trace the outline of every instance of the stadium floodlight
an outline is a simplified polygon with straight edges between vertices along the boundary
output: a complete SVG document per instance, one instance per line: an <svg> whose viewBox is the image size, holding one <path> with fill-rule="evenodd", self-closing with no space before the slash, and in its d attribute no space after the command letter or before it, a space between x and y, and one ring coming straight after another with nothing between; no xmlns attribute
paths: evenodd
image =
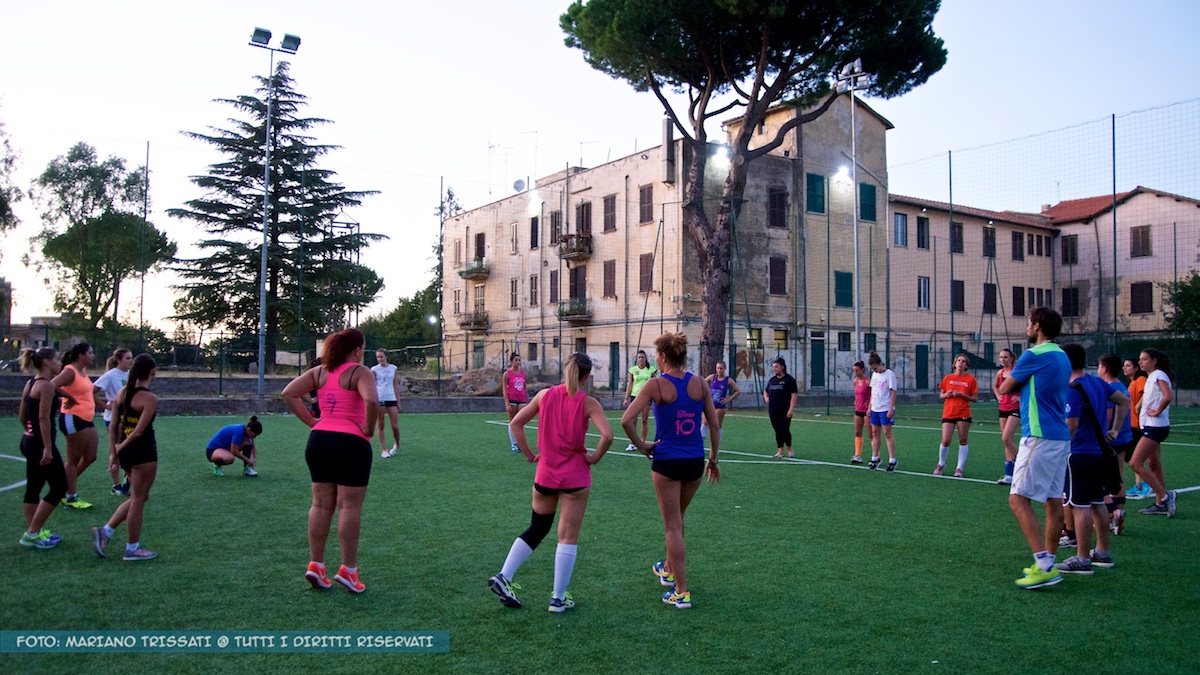
<svg viewBox="0 0 1200 675"><path fill-rule="evenodd" d="M274 52L279 51L294 54L300 45L300 37L286 33L280 48L274 48L269 45L273 33L267 29L255 27L249 45L266 49L270 52L270 64L268 72L268 88L265 123L266 127L264 138L265 147L262 242L259 287L258 366L257 395L261 400L265 395L266 319L268 262L270 178L272 105L274 96Z"/></svg>

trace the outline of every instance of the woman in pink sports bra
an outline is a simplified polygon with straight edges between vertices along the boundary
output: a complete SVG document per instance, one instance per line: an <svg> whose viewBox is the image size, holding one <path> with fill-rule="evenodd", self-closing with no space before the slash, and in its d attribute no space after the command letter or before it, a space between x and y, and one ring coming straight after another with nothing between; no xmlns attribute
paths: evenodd
<svg viewBox="0 0 1200 675"><path fill-rule="evenodd" d="M521 366L521 356L515 351L510 354L510 369L503 374L503 381L507 414L510 422L518 412L528 401L526 385L526 376ZM511 452L516 453L521 451L510 428L509 433Z"/></svg>
<svg viewBox="0 0 1200 675"><path fill-rule="evenodd" d="M549 532L561 498L562 512L558 525L558 543L555 556L553 591L549 606L549 612L561 613L574 607L574 602L567 590L575 562L578 537L585 511L591 483L590 468L603 457L614 439L611 428L598 401L581 390L581 385L590 375L593 363L584 353L570 355L564 367L564 383L539 392L530 403L520 410L510 424L520 451L533 463L537 464L533 486L531 524L512 544L501 571L488 580L488 585L505 607L520 608L522 603L514 596L512 580L517 570ZM524 427L536 414L538 418L537 439L538 455L530 450ZM601 435L595 452L588 454L585 442L589 421Z"/></svg>
<svg viewBox="0 0 1200 675"><path fill-rule="evenodd" d="M378 402L374 375L362 364L365 340L362 333L354 329L347 329L330 335L325 341L320 364L290 382L281 394L293 414L312 429L305 452L312 482L313 499L308 518L308 527L311 558L305 576L314 588L329 588L332 584L325 572L324 552L335 509L338 513L338 535L343 563L334 578L356 594L366 590L358 578L357 553L361 520L361 510L369 479L373 454L371 439L378 414ZM321 418L314 418L300 397L313 390L317 391L321 413Z"/></svg>

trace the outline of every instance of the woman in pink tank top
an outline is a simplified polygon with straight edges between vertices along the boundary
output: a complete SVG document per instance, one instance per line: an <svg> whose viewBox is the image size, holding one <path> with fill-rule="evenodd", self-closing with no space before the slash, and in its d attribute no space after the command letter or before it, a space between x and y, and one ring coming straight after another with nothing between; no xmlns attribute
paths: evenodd
<svg viewBox="0 0 1200 675"><path fill-rule="evenodd" d="M511 582L517 570L549 532L561 497L563 509L559 522L553 590L548 611L562 612L572 608L575 602L566 591L574 567L578 537L591 486L590 467L601 459L612 443L613 434L599 402L581 390L581 385L590 375L593 363L584 353L574 353L564 366L564 383L538 393L531 402L519 411L509 424L520 451L533 463L537 464L533 489L531 524L513 543L501 571L489 580L488 585L505 607L518 608L522 603L514 596ZM536 414L538 418L537 455L530 450L524 427ZM585 443L589 421L600 432L600 440L594 453L588 454Z"/></svg>
<svg viewBox="0 0 1200 675"><path fill-rule="evenodd" d="M338 513L338 535L343 563L334 578L356 594L366 589L358 577L357 553L361 520L361 510L368 483L373 455L371 439L378 414L378 403L374 376L362 363L365 339L362 333L354 329L345 329L326 338L320 364L290 382L281 394L290 410L311 429L305 455L310 470L313 498L308 517L308 528L311 560L304 576L314 588L329 588L333 583L327 578L324 561L324 552L335 509ZM301 398L313 389L317 391L321 414L320 419L314 417Z"/></svg>
<svg viewBox="0 0 1200 675"><path fill-rule="evenodd" d="M526 376L521 367L521 356L515 351L510 354L510 369L505 372L503 378L507 416L510 422L521 408L528 402L528 398L526 386ZM509 433L511 451L516 453L521 451L510 428Z"/></svg>

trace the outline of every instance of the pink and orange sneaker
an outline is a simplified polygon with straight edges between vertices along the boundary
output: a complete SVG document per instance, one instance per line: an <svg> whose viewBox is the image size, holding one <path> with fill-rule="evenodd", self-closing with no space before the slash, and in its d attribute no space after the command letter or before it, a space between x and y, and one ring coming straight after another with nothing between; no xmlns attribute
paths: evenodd
<svg viewBox="0 0 1200 675"><path fill-rule="evenodd" d="M343 564L333 579L346 586L352 593L362 593L365 589L365 585L359 581L357 571L351 573Z"/></svg>
<svg viewBox="0 0 1200 675"><path fill-rule="evenodd" d="M305 573L305 577L310 583L314 589L324 589L332 587L332 583L327 577L324 565L316 562L310 562Z"/></svg>

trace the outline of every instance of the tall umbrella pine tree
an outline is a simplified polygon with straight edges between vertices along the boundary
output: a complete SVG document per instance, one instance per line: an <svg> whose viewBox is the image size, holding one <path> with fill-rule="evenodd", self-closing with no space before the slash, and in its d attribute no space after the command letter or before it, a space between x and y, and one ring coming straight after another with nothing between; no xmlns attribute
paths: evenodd
<svg viewBox="0 0 1200 675"><path fill-rule="evenodd" d="M336 226L340 215L377 191L349 191L336 181L336 172L319 168L317 161L340 146L318 144L309 131L331 121L299 115L308 98L296 91L285 60L276 66L271 110L271 177L268 198L267 245L266 363L273 364L280 339L343 327L349 310L367 305L384 286L381 277L358 262L360 250L386 236ZM191 178L203 195L167 212L171 216L197 223L209 236L196 244L205 256L180 260L177 270L185 281L177 286L183 296L176 305L177 319L226 329L246 338L257 333L263 220L264 166L268 79L259 76L256 94L216 100L234 108L239 116L229 118L230 128L210 127L209 133L183 132L187 137L208 143L224 154L225 160L210 165L206 174Z"/></svg>

